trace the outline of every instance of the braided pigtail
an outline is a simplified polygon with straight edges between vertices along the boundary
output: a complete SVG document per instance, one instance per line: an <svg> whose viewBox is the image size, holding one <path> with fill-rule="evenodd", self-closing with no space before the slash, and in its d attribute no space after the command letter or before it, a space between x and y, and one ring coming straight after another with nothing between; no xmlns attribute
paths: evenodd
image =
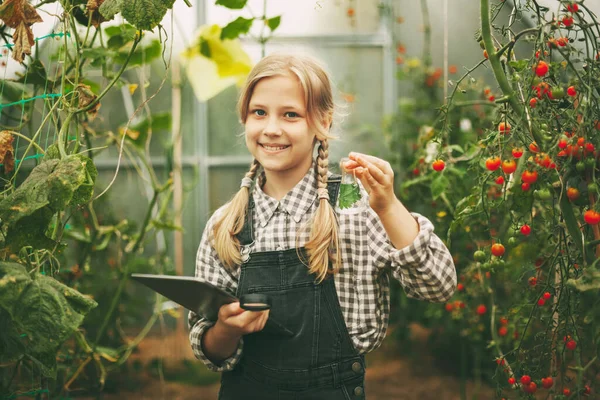
<svg viewBox="0 0 600 400"><path fill-rule="evenodd" d="M213 247L226 268L233 270L241 264L240 245L236 235L240 232L243 227L250 194L250 188L255 177L260 167L259 162L255 159L250 168L242 180L240 189L234 196L227 207L222 213L220 218L215 224L213 228Z"/></svg>
<svg viewBox="0 0 600 400"><path fill-rule="evenodd" d="M317 281L320 282L325 278L329 270L329 264L330 258L333 262L333 273L337 272L341 264L341 256L339 242L338 222L333 208L329 202L329 196L327 188L328 158L328 151L329 145L327 140L320 140L320 145L318 149L317 167L318 181L318 190L319 204L313 220L309 241L305 245L309 255L309 272L314 273L317 277ZM334 253L330 257L330 252Z"/></svg>

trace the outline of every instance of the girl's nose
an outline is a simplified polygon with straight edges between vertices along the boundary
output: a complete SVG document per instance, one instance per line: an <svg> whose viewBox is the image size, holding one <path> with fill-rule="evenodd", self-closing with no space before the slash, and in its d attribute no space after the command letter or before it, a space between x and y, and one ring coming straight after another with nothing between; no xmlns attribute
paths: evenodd
<svg viewBox="0 0 600 400"><path fill-rule="evenodd" d="M281 128L279 122L276 118L269 118L267 121L265 128L263 129L263 133L269 135L281 135Z"/></svg>

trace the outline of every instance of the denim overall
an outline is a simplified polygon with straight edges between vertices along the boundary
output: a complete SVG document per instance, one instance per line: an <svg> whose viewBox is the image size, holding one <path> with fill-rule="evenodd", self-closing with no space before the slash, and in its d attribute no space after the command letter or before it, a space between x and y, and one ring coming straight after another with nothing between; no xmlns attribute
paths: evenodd
<svg viewBox="0 0 600 400"><path fill-rule="evenodd" d="M365 368L364 357L358 354L353 345L343 318L333 278L330 274L319 285L315 281L315 276L308 273L308 268L301 260L309 260L305 248L260 252L242 254L244 261L241 267L237 296L249 293L262 293L270 296L272 306L269 315L295 333L290 337L269 333L262 331L244 336L244 347L242 359L233 371L222 373L219 400L259 399L264 400L341 400L364 399L364 378ZM252 221L254 203L251 195L244 225L238 237L243 247L253 243ZM336 203L341 177L334 175L329 178L328 189L332 205Z"/></svg>

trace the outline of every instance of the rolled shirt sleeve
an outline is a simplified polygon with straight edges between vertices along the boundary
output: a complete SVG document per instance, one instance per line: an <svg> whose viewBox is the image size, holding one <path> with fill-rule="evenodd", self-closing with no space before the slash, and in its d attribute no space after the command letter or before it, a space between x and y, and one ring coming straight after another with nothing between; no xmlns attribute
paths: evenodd
<svg viewBox="0 0 600 400"><path fill-rule="evenodd" d="M441 240L434 232L434 227L430 220L417 213L411 213L418 223L419 231L413 242L409 245L401 249L396 249L390 241L381 221L374 211L370 210L370 214L367 223L371 254L375 259L375 264L381 267L390 267L392 276L400 282L408 297L433 302L444 302L451 298L456 288L457 282L456 270L450 252Z"/></svg>
<svg viewBox="0 0 600 400"><path fill-rule="evenodd" d="M216 372L232 371L241 358L243 350L243 338L241 339L237 348L234 354L219 365L214 363L206 357L202 348L202 337L207 330L215 324L215 322L209 321L190 311L189 316L190 331L189 336L192 349L196 357L204 363L209 370Z"/></svg>
<svg viewBox="0 0 600 400"><path fill-rule="evenodd" d="M212 230L213 223L223 209L223 206L209 220L203 233L197 254L195 275L197 279L210 283L230 293L235 295L237 288L237 277L228 272L219 260L215 251L208 239L209 232ZM204 363L208 369L217 372L229 371L233 370L241 358L243 350L243 337L240 341L234 354L219 365L216 364L207 358L202 348L202 338L206 331L214 325L217 321L210 321L200 316L191 310L188 315L189 338L192 349L196 357Z"/></svg>

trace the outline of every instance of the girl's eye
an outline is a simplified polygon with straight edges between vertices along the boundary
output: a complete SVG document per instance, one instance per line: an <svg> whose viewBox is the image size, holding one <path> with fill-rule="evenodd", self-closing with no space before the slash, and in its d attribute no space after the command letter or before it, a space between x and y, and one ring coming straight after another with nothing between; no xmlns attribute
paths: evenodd
<svg viewBox="0 0 600 400"><path fill-rule="evenodd" d="M291 118L295 118L299 116L296 112L286 112L285 115L286 117Z"/></svg>
<svg viewBox="0 0 600 400"><path fill-rule="evenodd" d="M253 113L258 116L265 116L266 114L264 110L258 109L256 110L254 110Z"/></svg>

